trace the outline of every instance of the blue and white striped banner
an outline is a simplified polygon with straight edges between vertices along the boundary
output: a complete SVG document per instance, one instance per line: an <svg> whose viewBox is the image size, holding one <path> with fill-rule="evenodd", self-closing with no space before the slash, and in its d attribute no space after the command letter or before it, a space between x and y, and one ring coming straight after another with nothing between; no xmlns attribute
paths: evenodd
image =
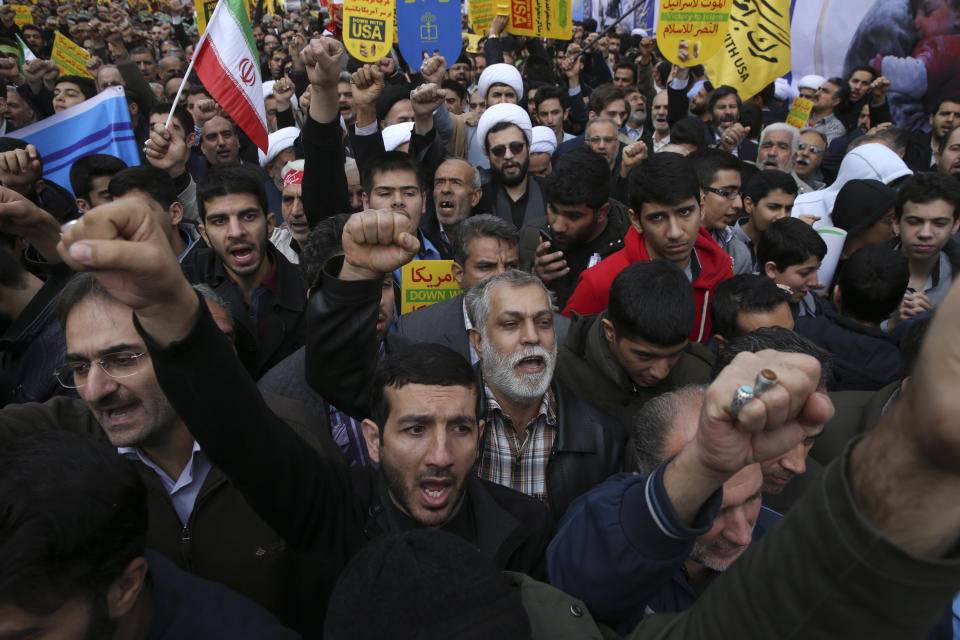
<svg viewBox="0 0 960 640"><path fill-rule="evenodd" d="M118 86L109 88L90 99L31 125L11 132L12 136L36 146L43 161L43 177L71 191L69 173L74 162L85 155L99 153L116 156L131 166L140 165L140 160L123 87Z"/></svg>

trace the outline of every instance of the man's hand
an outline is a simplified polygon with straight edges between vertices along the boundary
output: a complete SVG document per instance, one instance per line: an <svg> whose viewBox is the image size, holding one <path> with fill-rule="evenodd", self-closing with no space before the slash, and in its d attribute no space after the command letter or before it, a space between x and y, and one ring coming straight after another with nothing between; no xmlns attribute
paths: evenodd
<svg viewBox="0 0 960 640"><path fill-rule="evenodd" d="M652 36L646 36L641 39L639 47L640 51L640 62L645 65L650 64L652 55L655 50L656 44L656 38Z"/></svg>
<svg viewBox="0 0 960 640"><path fill-rule="evenodd" d="M874 104L878 105L886 102L886 97L891 85L889 79L884 76L879 76L868 86L868 92L872 94L873 97L871 101Z"/></svg>
<svg viewBox="0 0 960 640"><path fill-rule="evenodd" d="M60 234L60 224L50 213L42 209L22 195L11 189L0 187L0 232L23 237L50 263L59 263L61 260L57 252L57 246Z"/></svg>
<svg viewBox="0 0 960 640"><path fill-rule="evenodd" d="M933 301L924 292L913 292L905 294L899 306L890 319L888 323L888 329L891 329L902 320L910 318L934 309Z"/></svg>
<svg viewBox="0 0 960 640"><path fill-rule="evenodd" d="M336 92L341 66L341 60L344 52L342 44L333 38L325 37L314 39L301 51L311 85L320 89Z"/></svg>
<svg viewBox="0 0 960 640"><path fill-rule="evenodd" d="M197 114L195 118L195 122L197 126L201 127L210 119L218 115L219 113L219 107L215 100L209 99L196 102L196 110Z"/></svg>
<svg viewBox="0 0 960 640"><path fill-rule="evenodd" d="M88 72L95 77L96 77L97 72L103 64L103 62L99 56L94 56L85 61L85 66Z"/></svg>
<svg viewBox="0 0 960 640"><path fill-rule="evenodd" d="M42 176L41 161L36 147L29 143L25 149L18 149L0 153L0 182L5 186L13 188L21 193L26 193L28 187L32 187Z"/></svg>
<svg viewBox="0 0 960 640"><path fill-rule="evenodd" d="M489 28L488 35L491 36L498 36L508 27L509 17L501 14L494 17Z"/></svg>
<svg viewBox="0 0 960 640"><path fill-rule="evenodd" d="M728 127L723 133L718 147L729 153L733 153L746 139L750 131L750 127L745 127L737 121Z"/></svg>
<svg viewBox="0 0 960 640"><path fill-rule="evenodd" d="M438 86L442 83L444 74L446 69L446 62L444 56L434 55L429 58L425 59L421 67L421 75L425 83L434 84Z"/></svg>
<svg viewBox="0 0 960 640"><path fill-rule="evenodd" d="M367 106L374 106L377 100L385 88L385 83L383 74L376 64L366 64L351 75L351 82L354 101L356 109Z"/></svg>
<svg viewBox="0 0 960 640"><path fill-rule="evenodd" d="M566 275L571 271L566 261L563 257L563 252L559 251L548 253L551 248L551 242L542 240L538 244L532 269L532 273L542 280L545 283L549 283Z"/></svg>
<svg viewBox="0 0 960 640"><path fill-rule="evenodd" d="M410 261L419 249L420 243L413 233L409 218L401 214L383 210L367 210L352 215L345 225L342 237L345 257L343 267L339 275L340 279L349 280L372 279L379 278L385 273L391 272Z"/></svg>
<svg viewBox="0 0 960 640"><path fill-rule="evenodd" d="M51 60L45 60L45 68L42 77L44 85L52 91L54 88L57 80L61 74L61 71L55 62Z"/></svg>
<svg viewBox="0 0 960 640"><path fill-rule="evenodd" d="M94 272L97 278L112 296L135 311L144 329L151 337L162 345L184 338L192 327L199 305L199 300L184 276L166 238L151 213L149 204L139 199L125 198L93 209L65 229L58 248L61 257L73 270Z"/></svg>
<svg viewBox="0 0 960 640"><path fill-rule="evenodd" d="M442 105L446 96L446 91L431 83L418 86L410 95L411 104L415 118L415 132L422 135L426 134L433 126L433 112Z"/></svg>
<svg viewBox="0 0 960 640"><path fill-rule="evenodd" d="M583 65L582 59L579 55L582 49L578 44L574 43L568 46L564 56L562 57L560 62L563 72L567 79L569 87L579 86L579 78Z"/></svg>
<svg viewBox="0 0 960 640"><path fill-rule="evenodd" d="M275 99L278 111L285 111L291 108L291 97L293 96L295 89L294 83L285 77L275 82L273 89Z"/></svg>
<svg viewBox="0 0 960 640"><path fill-rule="evenodd" d="M162 130L158 127L151 129L150 137L145 144L145 156L151 165L168 173L173 179L183 174L186 168L186 163L190 156L190 150L181 136L174 132L172 126Z"/></svg>
<svg viewBox="0 0 960 640"><path fill-rule="evenodd" d="M620 174L622 178L627 178L633 168L643 162L648 153L647 145L641 141L637 141L624 148L622 153L621 160Z"/></svg>
<svg viewBox="0 0 960 640"><path fill-rule="evenodd" d="M44 72L46 68L45 60L35 59L26 62L23 66L23 74L27 83L36 94L40 89Z"/></svg>

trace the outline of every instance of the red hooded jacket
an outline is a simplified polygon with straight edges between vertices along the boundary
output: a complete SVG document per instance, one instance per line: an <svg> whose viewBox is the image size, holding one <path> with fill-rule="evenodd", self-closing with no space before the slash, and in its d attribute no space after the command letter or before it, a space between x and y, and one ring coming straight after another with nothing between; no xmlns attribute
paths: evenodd
<svg viewBox="0 0 960 640"><path fill-rule="evenodd" d="M610 289L615 278L624 268L638 261L650 260L641 234L632 225L624 238L624 248L612 254L598 264L586 270L581 274L576 288L563 311L563 315L568 316L574 311L582 315L599 313L607 309ZM712 334L709 310L709 303L713 290L720 282L733 276L731 259L704 228L700 227L694 248L701 267L699 277L693 282L696 304L696 321L690 337L691 341L706 342Z"/></svg>

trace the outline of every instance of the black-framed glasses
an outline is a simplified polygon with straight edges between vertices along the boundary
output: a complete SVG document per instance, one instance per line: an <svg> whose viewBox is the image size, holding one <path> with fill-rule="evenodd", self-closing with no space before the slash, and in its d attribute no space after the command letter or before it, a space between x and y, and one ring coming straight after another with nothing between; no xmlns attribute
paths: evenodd
<svg viewBox="0 0 960 640"><path fill-rule="evenodd" d="M519 155L526 147L526 142L515 141L505 145L497 145L490 148L490 153L497 158L503 158L508 148L513 156Z"/></svg>
<svg viewBox="0 0 960 640"><path fill-rule="evenodd" d="M595 136L584 140L589 144L611 144L619 139L614 136L609 136L603 137L599 136Z"/></svg>
<svg viewBox="0 0 960 640"><path fill-rule="evenodd" d="M809 148L810 152L814 154L818 154L824 151L822 147L806 143L807 142L800 142L798 145L798 150L805 150Z"/></svg>
<svg viewBox="0 0 960 640"><path fill-rule="evenodd" d="M106 355L100 360L89 362L71 362L60 365L54 370L54 374L60 384L67 388L79 388L85 386L92 365L98 365L104 373L111 377L120 379L132 376L139 372L140 359L149 354L145 352L136 353L136 352L123 351Z"/></svg>
<svg viewBox="0 0 960 640"><path fill-rule="evenodd" d="M714 193L732 201L733 200L740 196L740 192L735 190L727 190L718 188L710 187L703 187L704 190Z"/></svg>

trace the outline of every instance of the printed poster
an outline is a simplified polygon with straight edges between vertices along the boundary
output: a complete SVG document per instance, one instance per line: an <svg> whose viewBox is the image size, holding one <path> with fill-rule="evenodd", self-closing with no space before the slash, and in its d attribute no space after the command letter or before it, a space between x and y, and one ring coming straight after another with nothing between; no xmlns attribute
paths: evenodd
<svg viewBox="0 0 960 640"><path fill-rule="evenodd" d="M453 260L422 260L409 262L402 267L401 275L402 285L401 314L406 313L450 299L460 294L461 290L451 272Z"/></svg>
<svg viewBox="0 0 960 640"><path fill-rule="evenodd" d="M388 54L394 40L394 30L395 4L394 0L344 0L343 9L343 40L347 49L352 56L364 62L373 63Z"/></svg>
<svg viewBox="0 0 960 640"><path fill-rule="evenodd" d="M682 66L692 66L700 64L714 56L723 45L728 32L732 4L733 0L661 0L657 23L657 38L659 47L664 56L673 63ZM720 84L714 81L715 87Z"/></svg>

